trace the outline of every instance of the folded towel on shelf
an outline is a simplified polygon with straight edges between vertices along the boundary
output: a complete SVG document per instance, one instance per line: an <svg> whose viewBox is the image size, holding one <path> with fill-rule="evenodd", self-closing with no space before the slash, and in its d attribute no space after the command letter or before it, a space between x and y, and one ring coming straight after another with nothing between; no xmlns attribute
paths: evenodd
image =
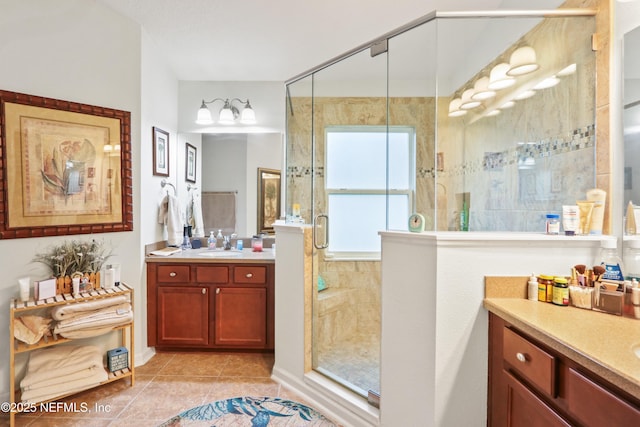
<svg viewBox="0 0 640 427"><path fill-rule="evenodd" d="M104 316L95 317L89 320L83 319L78 319L68 324L63 325L57 324L54 328L54 334L64 334L65 332L74 331L85 329L92 329L109 326L114 327L120 326L129 323L133 320L133 313L129 307L128 309L123 309L118 312L109 314Z"/></svg>
<svg viewBox="0 0 640 427"><path fill-rule="evenodd" d="M112 318L121 317L131 311L131 305L127 302L121 304L107 307L99 310L88 312L84 315L77 315L72 318L59 321L55 324L55 328L62 328L70 326L88 324L95 322L99 322L106 319Z"/></svg>
<svg viewBox="0 0 640 427"><path fill-rule="evenodd" d="M52 399L63 395L75 393L91 388L105 382L108 378L108 373L102 368L96 370L91 376L70 381L58 383L53 385L35 388L22 392L21 397L22 402L29 403L36 403Z"/></svg>
<svg viewBox="0 0 640 427"><path fill-rule="evenodd" d="M51 311L51 317L55 320L64 320L79 316L85 316L87 312L89 312L103 309L103 308L122 304L123 303L128 302L128 298L124 295L121 295L112 297L93 300L84 302L68 304L54 307Z"/></svg>
<svg viewBox="0 0 640 427"><path fill-rule="evenodd" d="M172 246L177 246L181 245L183 238L183 229L182 211L179 200L177 197L170 194L166 194L159 207L158 219L158 223L166 225L167 231L167 243Z"/></svg>
<svg viewBox="0 0 640 427"><path fill-rule="evenodd" d="M63 337L69 339L80 339L93 337L102 335L107 333L113 331L114 326L107 326L105 327L94 327L71 331L62 331L58 334Z"/></svg>
<svg viewBox="0 0 640 427"><path fill-rule="evenodd" d="M85 369L94 368L103 368L103 355L99 348L95 346L82 346L60 345L59 346L35 350L30 353L27 365L27 372L20 384L21 388L25 388L42 381L66 376Z"/></svg>
<svg viewBox="0 0 640 427"><path fill-rule="evenodd" d="M34 383L22 387L22 391L23 393L28 390L41 389L45 387L55 386L59 384L78 380L83 379L94 376L98 371L104 371L104 367L91 367L67 374L63 376L58 376Z"/></svg>

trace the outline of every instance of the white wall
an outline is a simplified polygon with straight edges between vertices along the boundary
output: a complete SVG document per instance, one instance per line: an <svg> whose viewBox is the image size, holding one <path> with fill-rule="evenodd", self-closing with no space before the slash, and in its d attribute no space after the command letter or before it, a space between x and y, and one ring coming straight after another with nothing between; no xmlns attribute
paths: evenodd
<svg viewBox="0 0 640 427"><path fill-rule="evenodd" d="M179 116L179 131L185 133L282 133L285 127L285 91L283 82L264 81L246 82L180 81L178 106ZM205 126L195 124L195 118L203 100L210 101L216 98L228 99L237 98L244 100L249 99L256 115L257 124L253 125L216 125ZM224 104L220 101L207 105L215 119L217 114ZM234 106L240 106L237 102Z"/></svg>
<svg viewBox="0 0 640 427"><path fill-rule="evenodd" d="M140 164L140 119L141 115L140 96L140 28L97 3L78 0L65 0L54 2L43 0L28 0L22 1L0 0L0 55L2 62L0 69L0 88L7 90L129 111L131 115L132 161L134 165ZM41 266L30 262L35 253L66 238L64 237L0 240L0 270L4 274L0 285L0 306L6 308L0 311L3 326L0 330L0 342L9 343L8 330L8 313L9 299L17 296L18 277L29 276L34 280L45 278L48 272ZM142 255L140 249L140 190L139 169L134 167L133 203L134 232L71 236L78 239L99 238L111 245L115 255L113 260L122 264L122 278L132 285L138 293L143 289L141 279ZM6 402L9 382L8 366L4 364L0 366L0 394ZM8 346L0 346L0 360L9 360ZM142 340L142 329L136 329L136 340ZM136 313L136 321L141 320L140 314Z"/></svg>
<svg viewBox="0 0 640 427"><path fill-rule="evenodd" d="M177 110L177 81L139 25L96 2L77 0L61 0L54 2L43 0L0 0L0 55L2 62L0 69L0 89L118 109L131 112L131 130L133 177L133 232L20 239L0 240L0 270L4 273L0 285L0 306L8 307L10 298L17 296L17 278L29 275L34 281L46 277L47 273L42 266L31 263L32 256L46 247L68 239L104 239L113 249L113 261L122 264L122 279L135 289L135 313L136 365L141 363L150 355L146 346L146 281L143 244L161 239L162 229L155 221L160 193L159 179L151 174L151 126L159 126L170 133L172 151L176 148ZM0 366L0 396L7 400L9 378L8 365ZM3 326L0 330L0 342L8 343L8 310L0 310ZM7 346L1 346L0 360L9 360ZM176 160L172 154L171 176L176 177Z"/></svg>

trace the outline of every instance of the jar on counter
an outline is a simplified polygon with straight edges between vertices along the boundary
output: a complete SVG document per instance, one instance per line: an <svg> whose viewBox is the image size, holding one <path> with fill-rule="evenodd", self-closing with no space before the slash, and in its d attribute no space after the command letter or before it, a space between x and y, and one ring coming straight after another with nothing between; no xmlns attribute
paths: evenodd
<svg viewBox="0 0 640 427"><path fill-rule="evenodd" d="M556 305L565 306L569 306L569 297L568 280L563 277L555 277L553 281L552 303Z"/></svg>
<svg viewBox="0 0 640 427"><path fill-rule="evenodd" d="M558 235L560 232L560 216L557 214L547 214L546 217L546 234L553 235Z"/></svg>
<svg viewBox="0 0 640 427"><path fill-rule="evenodd" d="M538 275L538 301L545 302L552 302L553 284L553 276L545 275Z"/></svg>

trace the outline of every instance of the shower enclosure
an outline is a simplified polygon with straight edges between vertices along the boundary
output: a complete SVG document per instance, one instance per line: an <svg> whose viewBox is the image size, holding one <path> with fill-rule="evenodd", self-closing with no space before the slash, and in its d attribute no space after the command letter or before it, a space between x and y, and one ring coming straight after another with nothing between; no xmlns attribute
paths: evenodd
<svg viewBox="0 0 640 427"><path fill-rule="evenodd" d="M287 221L310 224L313 229L312 280L304 285L311 294L312 311L310 367L378 405L380 397L380 230L407 230L411 213L423 214L426 231L542 231L546 213L561 213L563 204L573 204L595 185L595 56L591 46L595 24L592 10L561 11L466 13L434 12L289 80L286 85L287 121L286 199Z"/></svg>

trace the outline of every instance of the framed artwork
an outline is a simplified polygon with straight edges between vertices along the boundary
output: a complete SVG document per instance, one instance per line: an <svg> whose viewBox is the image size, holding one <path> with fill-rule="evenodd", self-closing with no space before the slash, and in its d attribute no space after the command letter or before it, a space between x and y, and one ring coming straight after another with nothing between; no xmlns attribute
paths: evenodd
<svg viewBox="0 0 640 427"><path fill-rule="evenodd" d="M262 168L258 168L258 188L257 229L258 233L274 233L273 223L279 218L281 194L281 172L277 170Z"/></svg>
<svg viewBox="0 0 640 427"><path fill-rule="evenodd" d="M197 152L197 148L188 143L186 143L186 147L185 154L186 152L185 163L185 178L187 182L196 183L196 168Z"/></svg>
<svg viewBox="0 0 640 427"><path fill-rule="evenodd" d="M0 202L0 238L5 239L125 231L133 231L131 146L130 137L130 112L60 100L0 90L0 185L5 191L5 196Z"/></svg>
<svg viewBox="0 0 640 427"><path fill-rule="evenodd" d="M167 132L153 126L153 175L169 177L169 135Z"/></svg>

